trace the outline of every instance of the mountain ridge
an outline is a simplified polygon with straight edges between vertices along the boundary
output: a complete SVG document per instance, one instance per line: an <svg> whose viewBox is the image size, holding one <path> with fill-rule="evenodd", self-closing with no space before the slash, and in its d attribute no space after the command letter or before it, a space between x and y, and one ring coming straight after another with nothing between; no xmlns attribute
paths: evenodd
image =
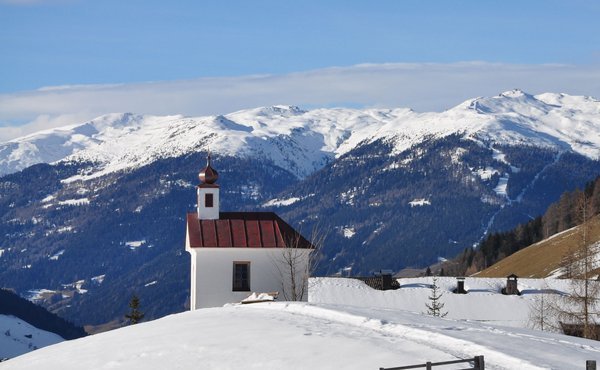
<svg viewBox="0 0 600 370"><path fill-rule="evenodd" d="M303 110L295 106L277 106L253 108L222 115L200 117L158 116L128 113L115 113L104 115L84 123L46 130L0 144L0 175L14 172L36 163L52 163L58 161L84 161L97 163L92 176L97 177L116 171L139 167L159 158L174 157L209 148L218 154L271 159L277 165L293 173L299 178L304 178L333 160L362 144L384 139L390 141L395 147L394 153L398 153L430 136L443 137L459 132L474 140L508 145L523 144L571 150L593 159L600 157L600 139L593 136L600 137L600 101L590 97L551 93L532 95L516 89L491 97L480 97L468 100L445 111L419 113L406 108L384 109L354 109L342 108ZM91 178L89 174L72 180Z"/></svg>

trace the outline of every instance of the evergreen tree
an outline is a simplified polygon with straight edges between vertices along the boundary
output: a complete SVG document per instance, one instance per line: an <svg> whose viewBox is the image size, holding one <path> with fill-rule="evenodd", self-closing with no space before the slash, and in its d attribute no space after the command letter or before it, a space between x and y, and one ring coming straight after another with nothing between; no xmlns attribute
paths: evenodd
<svg viewBox="0 0 600 370"><path fill-rule="evenodd" d="M427 314L437 317L445 317L448 312L443 310L444 306L444 302L441 302L441 298L443 294L440 290L437 284L437 278L433 276L433 280L431 288L431 294L428 298L430 302L429 304L425 304L427 308Z"/></svg>
<svg viewBox="0 0 600 370"><path fill-rule="evenodd" d="M125 315L125 318L129 320L130 324L136 324L140 322L144 317L144 313L139 310L139 304L140 306L139 298L134 294L131 299L129 306L131 309L130 313Z"/></svg>
<svg viewBox="0 0 600 370"><path fill-rule="evenodd" d="M427 267L426 272L426 276L430 276L432 275L432 271L431 271L430 267Z"/></svg>

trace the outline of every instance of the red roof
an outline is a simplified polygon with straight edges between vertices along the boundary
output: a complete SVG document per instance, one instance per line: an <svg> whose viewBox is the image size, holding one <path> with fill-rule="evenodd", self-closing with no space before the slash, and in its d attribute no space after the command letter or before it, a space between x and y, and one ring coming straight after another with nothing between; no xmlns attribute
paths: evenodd
<svg viewBox="0 0 600 370"><path fill-rule="evenodd" d="M282 248L286 246L286 241L290 244L297 244L296 248L314 249L314 246L288 224L273 212L220 212L218 220L199 220L196 213L187 213L187 226L190 244L191 248L208 247L223 247L266 248Z"/></svg>

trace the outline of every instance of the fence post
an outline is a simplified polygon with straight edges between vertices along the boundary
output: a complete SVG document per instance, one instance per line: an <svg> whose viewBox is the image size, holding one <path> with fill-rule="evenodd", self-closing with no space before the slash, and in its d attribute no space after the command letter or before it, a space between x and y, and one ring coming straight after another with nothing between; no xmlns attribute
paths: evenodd
<svg viewBox="0 0 600 370"><path fill-rule="evenodd" d="M485 370L484 356L482 355L478 356L475 356L474 359L474 370Z"/></svg>
<svg viewBox="0 0 600 370"><path fill-rule="evenodd" d="M426 370L432 370L432 363L430 362L426 362Z"/></svg>
<svg viewBox="0 0 600 370"><path fill-rule="evenodd" d="M596 361L594 360L587 360L586 363L586 370L596 370Z"/></svg>

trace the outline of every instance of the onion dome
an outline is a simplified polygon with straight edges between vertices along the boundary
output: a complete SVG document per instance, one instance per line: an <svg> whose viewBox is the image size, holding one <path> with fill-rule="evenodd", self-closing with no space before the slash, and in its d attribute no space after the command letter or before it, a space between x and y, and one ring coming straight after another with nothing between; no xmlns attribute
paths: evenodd
<svg viewBox="0 0 600 370"><path fill-rule="evenodd" d="M216 182L218 178L218 173L213 167L212 169L210 162L211 162L210 151L207 157L207 163L206 167L199 172L199 179L202 184L212 184Z"/></svg>

